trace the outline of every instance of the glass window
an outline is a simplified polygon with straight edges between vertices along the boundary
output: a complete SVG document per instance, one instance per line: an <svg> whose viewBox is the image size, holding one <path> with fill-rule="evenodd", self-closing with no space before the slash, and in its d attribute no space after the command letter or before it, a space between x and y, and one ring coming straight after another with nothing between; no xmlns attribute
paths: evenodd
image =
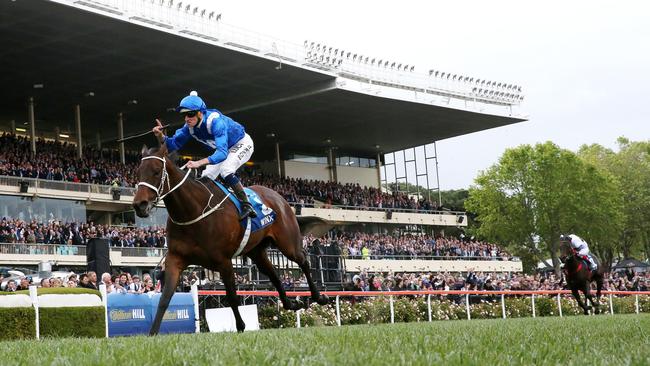
<svg viewBox="0 0 650 366"><path fill-rule="evenodd" d="M20 196L3 196L0 196L0 216L3 217L28 221L34 220L40 223L47 222L53 220L64 222L86 222L86 209L85 202L81 201L44 198L36 198Z"/></svg>
<svg viewBox="0 0 650 366"><path fill-rule="evenodd" d="M296 154L287 159L290 161L303 162L312 163L327 164L327 157L323 156L312 156L297 154Z"/></svg>
<svg viewBox="0 0 650 366"><path fill-rule="evenodd" d="M167 218L168 214L166 208L160 207L152 210L148 218L141 218L135 215L135 225L138 227L144 228L153 226L158 227L166 227Z"/></svg>
<svg viewBox="0 0 650 366"><path fill-rule="evenodd" d="M368 168L369 167L369 163L367 158L360 158L360 161L359 166L364 168Z"/></svg>

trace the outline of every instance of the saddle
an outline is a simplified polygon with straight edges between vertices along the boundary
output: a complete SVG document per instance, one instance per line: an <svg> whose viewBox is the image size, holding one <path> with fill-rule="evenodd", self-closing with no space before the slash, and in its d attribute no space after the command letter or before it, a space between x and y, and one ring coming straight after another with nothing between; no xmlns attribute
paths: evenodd
<svg viewBox="0 0 650 366"><path fill-rule="evenodd" d="M248 197L250 202L257 214L257 218L249 218L241 221L242 227L246 228L249 219L251 222L251 232L254 232L263 228L273 223L276 217L275 211L264 204L258 194L250 188L245 187L244 190ZM242 210L242 204L232 191L227 188L220 180L213 180L203 176L200 180L205 181L210 181L220 190L226 195L227 195L237 210L238 214L241 214Z"/></svg>

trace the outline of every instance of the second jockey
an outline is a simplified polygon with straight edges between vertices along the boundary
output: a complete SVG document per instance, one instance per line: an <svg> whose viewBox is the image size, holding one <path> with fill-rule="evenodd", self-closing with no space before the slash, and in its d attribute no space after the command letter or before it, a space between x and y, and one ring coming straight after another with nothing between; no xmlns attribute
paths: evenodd
<svg viewBox="0 0 650 366"><path fill-rule="evenodd" d="M185 165L189 168L198 168L207 165L202 174L214 180L220 175L225 183L231 188L242 204L242 212L239 219L243 220L248 217L253 217L257 216L236 173L239 168L249 160L255 148L252 139L245 131L243 126L215 109L207 109L206 105L196 92L192 91L189 95L183 98L175 110L184 116L185 125L176 131L172 137L168 137L163 134L161 121L156 120L157 124L152 131L161 143L165 143L170 152L180 149L192 138L199 142L212 153L209 157L196 161L190 161Z"/></svg>
<svg viewBox="0 0 650 366"><path fill-rule="evenodd" d="M589 249L587 242L581 238L574 234L560 236L560 241L568 242L574 253L578 256L588 261L589 265L591 271L597 271L597 265L592 256Z"/></svg>

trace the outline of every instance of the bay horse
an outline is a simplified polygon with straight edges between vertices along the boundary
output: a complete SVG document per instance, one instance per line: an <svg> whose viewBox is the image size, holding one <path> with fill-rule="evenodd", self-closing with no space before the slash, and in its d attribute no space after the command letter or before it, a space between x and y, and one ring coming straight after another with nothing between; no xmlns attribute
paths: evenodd
<svg viewBox="0 0 650 366"><path fill-rule="evenodd" d="M159 148L148 149L145 145L142 150L142 159L137 171L139 181L133 201L135 212L140 217L147 217L160 198L164 201L168 214L166 227L167 233L168 250L165 260L164 283L155 318L149 333L153 335L158 333L163 316L175 291L182 271L190 264L198 265L219 272L226 289L226 297L234 314L237 331L243 333L245 326L238 309L239 299L236 293L235 275L231 259L238 254L245 255L255 263L259 271L267 276L276 288L284 308L288 310L298 310L306 306L303 302L288 298L265 250L271 245L275 246L289 259L296 262L306 277L311 293L310 299L322 305L327 304L328 296L320 294L311 277L309 260L302 246L302 235L313 229L328 225L323 219L312 217L296 217L286 200L276 192L263 186L251 186L265 204L276 212L275 222L251 234L246 243L244 238L245 230L240 223L237 209L224 192L208 179L188 179L191 168L186 173L171 160L164 142Z"/></svg>
<svg viewBox="0 0 650 366"><path fill-rule="evenodd" d="M568 242L562 242L560 246L560 259L564 264L563 270L566 278L567 284L578 304L583 310L585 315L588 315L591 308L588 304L588 300L594 308L594 313L599 314L599 301L603 284L605 270L598 259L592 253L592 256L597 265L597 270L593 273L589 268L589 264L584 260L576 255L573 249ZM590 284L595 281L597 289L596 298L595 302L591 292ZM584 304L581 299L580 290L584 294L585 299Z"/></svg>

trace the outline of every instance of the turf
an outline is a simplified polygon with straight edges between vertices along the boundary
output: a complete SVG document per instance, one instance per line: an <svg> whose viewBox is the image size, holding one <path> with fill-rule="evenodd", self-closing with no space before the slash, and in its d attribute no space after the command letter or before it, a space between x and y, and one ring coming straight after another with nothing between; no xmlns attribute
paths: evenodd
<svg viewBox="0 0 650 366"><path fill-rule="evenodd" d="M513 364L538 365L650 365L650 315L637 315L553 317L498 320L442 321L430 323L415 323L265 330L240 334L226 334L172 335L153 337L132 337L108 339L47 339L39 341L20 341L0 342L0 364L7 365L224 365L405 365L502 365Z"/></svg>

